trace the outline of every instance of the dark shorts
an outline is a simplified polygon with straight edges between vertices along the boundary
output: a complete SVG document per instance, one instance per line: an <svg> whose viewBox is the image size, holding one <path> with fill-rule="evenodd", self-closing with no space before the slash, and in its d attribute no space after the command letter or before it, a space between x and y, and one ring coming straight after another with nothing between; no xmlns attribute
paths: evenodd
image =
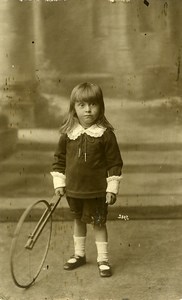
<svg viewBox="0 0 182 300"><path fill-rule="evenodd" d="M88 199L80 199L67 197L67 200L72 214L74 219L79 219L83 222L88 224L99 225L103 225L106 223L108 210L108 205L106 202L106 198L104 197L100 198Z"/></svg>

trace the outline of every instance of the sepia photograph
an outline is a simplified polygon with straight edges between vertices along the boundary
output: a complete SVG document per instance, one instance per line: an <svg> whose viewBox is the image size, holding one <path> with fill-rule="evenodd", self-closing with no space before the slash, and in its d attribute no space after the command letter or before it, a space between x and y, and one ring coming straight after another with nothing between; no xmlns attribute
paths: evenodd
<svg viewBox="0 0 182 300"><path fill-rule="evenodd" d="M0 216L0 300L182 300L181 278L182 274L182 167L182 39L182 2L178 0L0 0Z"/></svg>

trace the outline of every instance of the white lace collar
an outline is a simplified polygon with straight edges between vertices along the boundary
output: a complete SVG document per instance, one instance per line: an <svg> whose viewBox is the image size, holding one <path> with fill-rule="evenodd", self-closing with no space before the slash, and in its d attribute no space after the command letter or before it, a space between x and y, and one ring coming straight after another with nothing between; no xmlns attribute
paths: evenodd
<svg viewBox="0 0 182 300"><path fill-rule="evenodd" d="M107 129L104 127L102 127L95 124L90 127L86 129L83 128L80 124L76 124L74 128L67 134L69 138L69 139L74 140L76 140L80 135L85 133L90 136L93 137L98 138L96 137L101 137L105 131Z"/></svg>

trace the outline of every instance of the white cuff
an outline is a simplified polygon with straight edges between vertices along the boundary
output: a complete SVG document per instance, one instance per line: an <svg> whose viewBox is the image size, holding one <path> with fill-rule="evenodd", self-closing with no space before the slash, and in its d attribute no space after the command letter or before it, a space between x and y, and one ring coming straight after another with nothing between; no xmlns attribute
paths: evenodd
<svg viewBox="0 0 182 300"><path fill-rule="evenodd" d="M55 172L50 172L50 174L51 174L53 178L53 182L54 188L55 189L59 187L65 187L66 185L66 177L63 173Z"/></svg>
<svg viewBox="0 0 182 300"><path fill-rule="evenodd" d="M122 176L111 176L106 179L107 181L107 187L106 192L109 192L114 194L118 194L119 190L119 187L120 181L122 178Z"/></svg>

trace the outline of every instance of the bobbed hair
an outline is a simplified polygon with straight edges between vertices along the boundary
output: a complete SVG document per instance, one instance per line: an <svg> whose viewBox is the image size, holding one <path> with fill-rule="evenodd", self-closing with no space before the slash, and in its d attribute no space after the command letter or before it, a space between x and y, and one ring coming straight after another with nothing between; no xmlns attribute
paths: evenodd
<svg viewBox="0 0 182 300"><path fill-rule="evenodd" d="M96 119L96 124L110 129L113 131L114 129L113 127L106 118L105 115L105 107L103 98L103 94L101 89L98 85L88 82L84 82L74 87L71 93L69 110L64 122L63 123L60 129L61 133L68 133L74 126L78 121L78 120L75 109L75 104L76 102L80 102L95 103L99 105L99 115L97 121Z"/></svg>

